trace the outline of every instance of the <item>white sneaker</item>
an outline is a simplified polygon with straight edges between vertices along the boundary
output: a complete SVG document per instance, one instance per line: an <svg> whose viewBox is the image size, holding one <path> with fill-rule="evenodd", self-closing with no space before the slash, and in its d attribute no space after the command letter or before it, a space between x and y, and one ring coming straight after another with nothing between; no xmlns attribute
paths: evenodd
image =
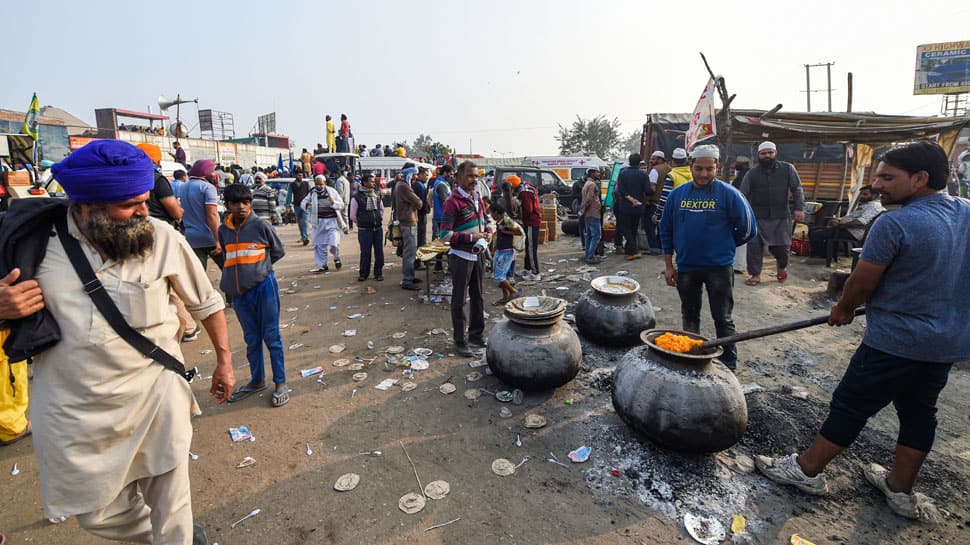
<svg viewBox="0 0 970 545"><path fill-rule="evenodd" d="M938 522L943 519L931 498L919 493L894 492L889 488L886 478L889 471L879 464L871 463L866 466L864 473L867 481L883 493L891 510L898 515L910 519L931 522Z"/></svg>
<svg viewBox="0 0 970 545"><path fill-rule="evenodd" d="M532 276L532 280L537 281L541 281L542 279L541 273L539 274L533 274Z"/></svg>
<svg viewBox="0 0 970 545"><path fill-rule="evenodd" d="M793 486L809 494L821 496L827 494L828 487L824 477L821 473L814 477L807 477L796 460L798 454L794 453L790 455L778 458L772 458L760 455L755 457L755 465L761 473L774 482Z"/></svg>

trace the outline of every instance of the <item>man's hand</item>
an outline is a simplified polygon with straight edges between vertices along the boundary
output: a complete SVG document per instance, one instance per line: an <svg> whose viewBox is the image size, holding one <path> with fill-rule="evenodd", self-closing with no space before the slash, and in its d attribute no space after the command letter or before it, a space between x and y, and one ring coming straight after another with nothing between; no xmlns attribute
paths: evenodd
<svg viewBox="0 0 970 545"><path fill-rule="evenodd" d="M667 266L665 269L665 279L668 286L675 287L677 286L677 282L678 272L676 268L672 266Z"/></svg>
<svg viewBox="0 0 970 545"><path fill-rule="evenodd" d="M214 249L209 252L210 257L211 256L217 256L221 254L222 252L221 246L216 246Z"/></svg>
<svg viewBox="0 0 970 545"><path fill-rule="evenodd" d="M652 216L651 220L654 225L658 225L660 220L661 219L657 216Z"/></svg>
<svg viewBox="0 0 970 545"><path fill-rule="evenodd" d="M837 304L832 308L828 322L829 326L841 326L851 324L854 318L854 309L845 310L842 306Z"/></svg>
<svg viewBox="0 0 970 545"><path fill-rule="evenodd" d="M793 214L794 220L797 222L802 222L804 219L805 215L804 211L800 210L796 210Z"/></svg>
<svg viewBox="0 0 970 545"><path fill-rule="evenodd" d="M0 280L0 319L20 319L35 313L44 308L43 294L39 285L36 280L29 280L15 284L21 273L20 268L14 268L8 275Z"/></svg>
<svg viewBox="0 0 970 545"><path fill-rule="evenodd" d="M213 373L211 381L210 395L215 399L218 405L228 400L234 389L236 382L233 367L230 361L226 363L219 363Z"/></svg>
<svg viewBox="0 0 970 545"><path fill-rule="evenodd" d="M832 227L837 226L841 223L840 222L838 219L834 218L830 220L829 219L828 226Z"/></svg>

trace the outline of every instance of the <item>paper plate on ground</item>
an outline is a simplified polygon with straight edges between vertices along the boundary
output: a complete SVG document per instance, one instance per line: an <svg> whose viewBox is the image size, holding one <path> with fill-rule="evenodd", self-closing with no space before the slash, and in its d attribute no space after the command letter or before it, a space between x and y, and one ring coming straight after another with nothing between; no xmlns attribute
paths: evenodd
<svg viewBox="0 0 970 545"><path fill-rule="evenodd" d="M408 392L416 389L417 385L416 383L408 381L401 384L401 388L402 392Z"/></svg>
<svg viewBox="0 0 970 545"><path fill-rule="evenodd" d="M479 399L481 395L481 390L477 389L468 389L464 391L464 398L471 400L475 400Z"/></svg>
<svg viewBox="0 0 970 545"><path fill-rule="evenodd" d="M450 383L444 383L439 386L439 391L443 394L449 394L454 393L457 389L455 385Z"/></svg>
<svg viewBox="0 0 970 545"><path fill-rule="evenodd" d="M441 480L430 482L424 489L425 494L428 498L436 500L444 498L450 491L450 486L448 482Z"/></svg>
<svg viewBox="0 0 970 545"><path fill-rule="evenodd" d="M492 472L500 476L505 476L512 475L515 471L515 467L513 463L506 459L501 458L493 461L491 467Z"/></svg>
<svg viewBox="0 0 970 545"><path fill-rule="evenodd" d="M352 371L360 371L364 369L365 365L362 363L354 363L349 366L348 369Z"/></svg>
<svg viewBox="0 0 970 545"><path fill-rule="evenodd" d="M410 368L414 370L425 370L429 368L429 361L422 359L418 359L410 362Z"/></svg>
<svg viewBox="0 0 970 545"><path fill-rule="evenodd" d="M547 422L546 418L540 415L532 414L526 414L524 422L524 427L532 429L537 429L546 426Z"/></svg>
<svg viewBox="0 0 970 545"><path fill-rule="evenodd" d="M684 515L684 522L685 528L690 536L696 541L705 545L717 545L727 537L726 531L723 525L717 520L712 518L700 517L688 513Z"/></svg>
<svg viewBox="0 0 970 545"><path fill-rule="evenodd" d="M400 339L405 337L407 334L407 332L396 332L392 334L392 338L396 339Z"/></svg>
<svg viewBox="0 0 970 545"><path fill-rule="evenodd" d="M430 331L430 334L435 335L439 335L447 333L444 329L440 328L435 328Z"/></svg>
<svg viewBox="0 0 970 545"><path fill-rule="evenodd" d="M348 473L339 477L334 484L334 489L338 491L349 491L354 489L359 484L360 476L354 473Z"/></svg>
<svg viewBox="0 0 970 545"><path fill-rule="evenodd" d="M342 344L336 344L329 347L329 351L332 353L339 353L343 352L346 348L346 346Z"/></svg>
<svg viewBox="0 0 970 545"><path fill-rule="evenodd" d="M428 348L415 348L414 353L419 356L424 357L430 356L433 352L434 351Z"/></svg>
<svg viewBox="0 0 970 545"><path fill-rule="evenodd" d="M332 364L333 366L338 367L342 367L346 366L350 364L350 360L348 359L336 359Z"/></svg>
<svg viewBox="0 0 970 545"><path fill-rule="evenodd" d="M390 354L398 354L403 353L405 349L404 348L403 346L390 346L386 348L386 352Z"/></svg>
<svg viewBox="0 0 970 545"><path fill-rule="evenodd" d="M475 371L469 373L465 376L465 380L469 382L475 382L479 380L483 377L482 373Z"/></svg>
<svg viewBox="0 0 970 545"><path fill-rule="evenodd" d="M352 377L353 381L359 382L365 380L368 376L366 372L361 372L359 373L355 373Z"/></svg>
<svg viewBox="0 0 970 545"><path fill-rule="evenodd" d="M413 514L422 510L425 506L426 502L424 496L412 492L401 497L399 501L399 509L408 514Z"/></svg>

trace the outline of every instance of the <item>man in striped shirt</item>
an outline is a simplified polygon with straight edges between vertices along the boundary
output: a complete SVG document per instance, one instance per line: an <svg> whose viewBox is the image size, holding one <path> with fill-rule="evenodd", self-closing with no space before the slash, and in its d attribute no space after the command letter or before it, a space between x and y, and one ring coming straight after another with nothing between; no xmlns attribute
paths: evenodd
<svg viewBox="0 0 970 545"><path fill-rule="evenodd" d="M457 167L456 186L444 203L439 237L451 245L448 257L450 270L453 276L453 289L451 299L451 314L454 332L453 337L456 353L462 356L469 357L473 355L472 348L479 350L485 348L484 331L485 326L483 292L484 264L480 256L491 238L492 231L485 218L486 206L476 189L478 176L476 164L467 160ZM466 343L465 335L466 321L464 308L466 295L470 297L470 310L468 318L468 339Z"/></svg>

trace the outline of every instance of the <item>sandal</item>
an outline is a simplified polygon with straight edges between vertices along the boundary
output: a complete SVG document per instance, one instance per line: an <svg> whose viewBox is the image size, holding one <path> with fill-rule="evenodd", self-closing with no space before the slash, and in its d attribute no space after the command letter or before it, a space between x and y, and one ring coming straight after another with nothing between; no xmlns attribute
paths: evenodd
<svg viewBox="0 0 970 545"><path fill-rule="evenodd" d="M266 383L261 386L253 386L251 383L244 386L237 388L230 396L227 401L230 403L240 401L256 393L263 391L267 389Z"/></svg>
<svg viewBox="0 0 970 545"><path fill-rule="evenodd" d="M760 278L750 277L745 282L746 285L751 286L755 286L759 285L761 281Z"/></svg>
<svg viewBox="0 0 970 545"><path fill-rule="evenodd" d="M5 441L0 441L0 447L9 446L14 444L31 435L32 433L32 426L30 421L28 420L25 428L23 432L9 440ZM0 540L0 545L4 544Z"/></svg>
<svg viewBox="0 0 970 545"><path fill-rule="evenodd" d="M777 279L779 283L783 283L787 280L788 276L787 269L781 269L777 274Z"/></svg>
<svg viewBox="0 0 970 545"><path fill-rule="evenodd" d="M288 388L283 390L283 392L274 392L272 395L271 403L274 408L281 407L289 402L290 398Z"/></svg>

